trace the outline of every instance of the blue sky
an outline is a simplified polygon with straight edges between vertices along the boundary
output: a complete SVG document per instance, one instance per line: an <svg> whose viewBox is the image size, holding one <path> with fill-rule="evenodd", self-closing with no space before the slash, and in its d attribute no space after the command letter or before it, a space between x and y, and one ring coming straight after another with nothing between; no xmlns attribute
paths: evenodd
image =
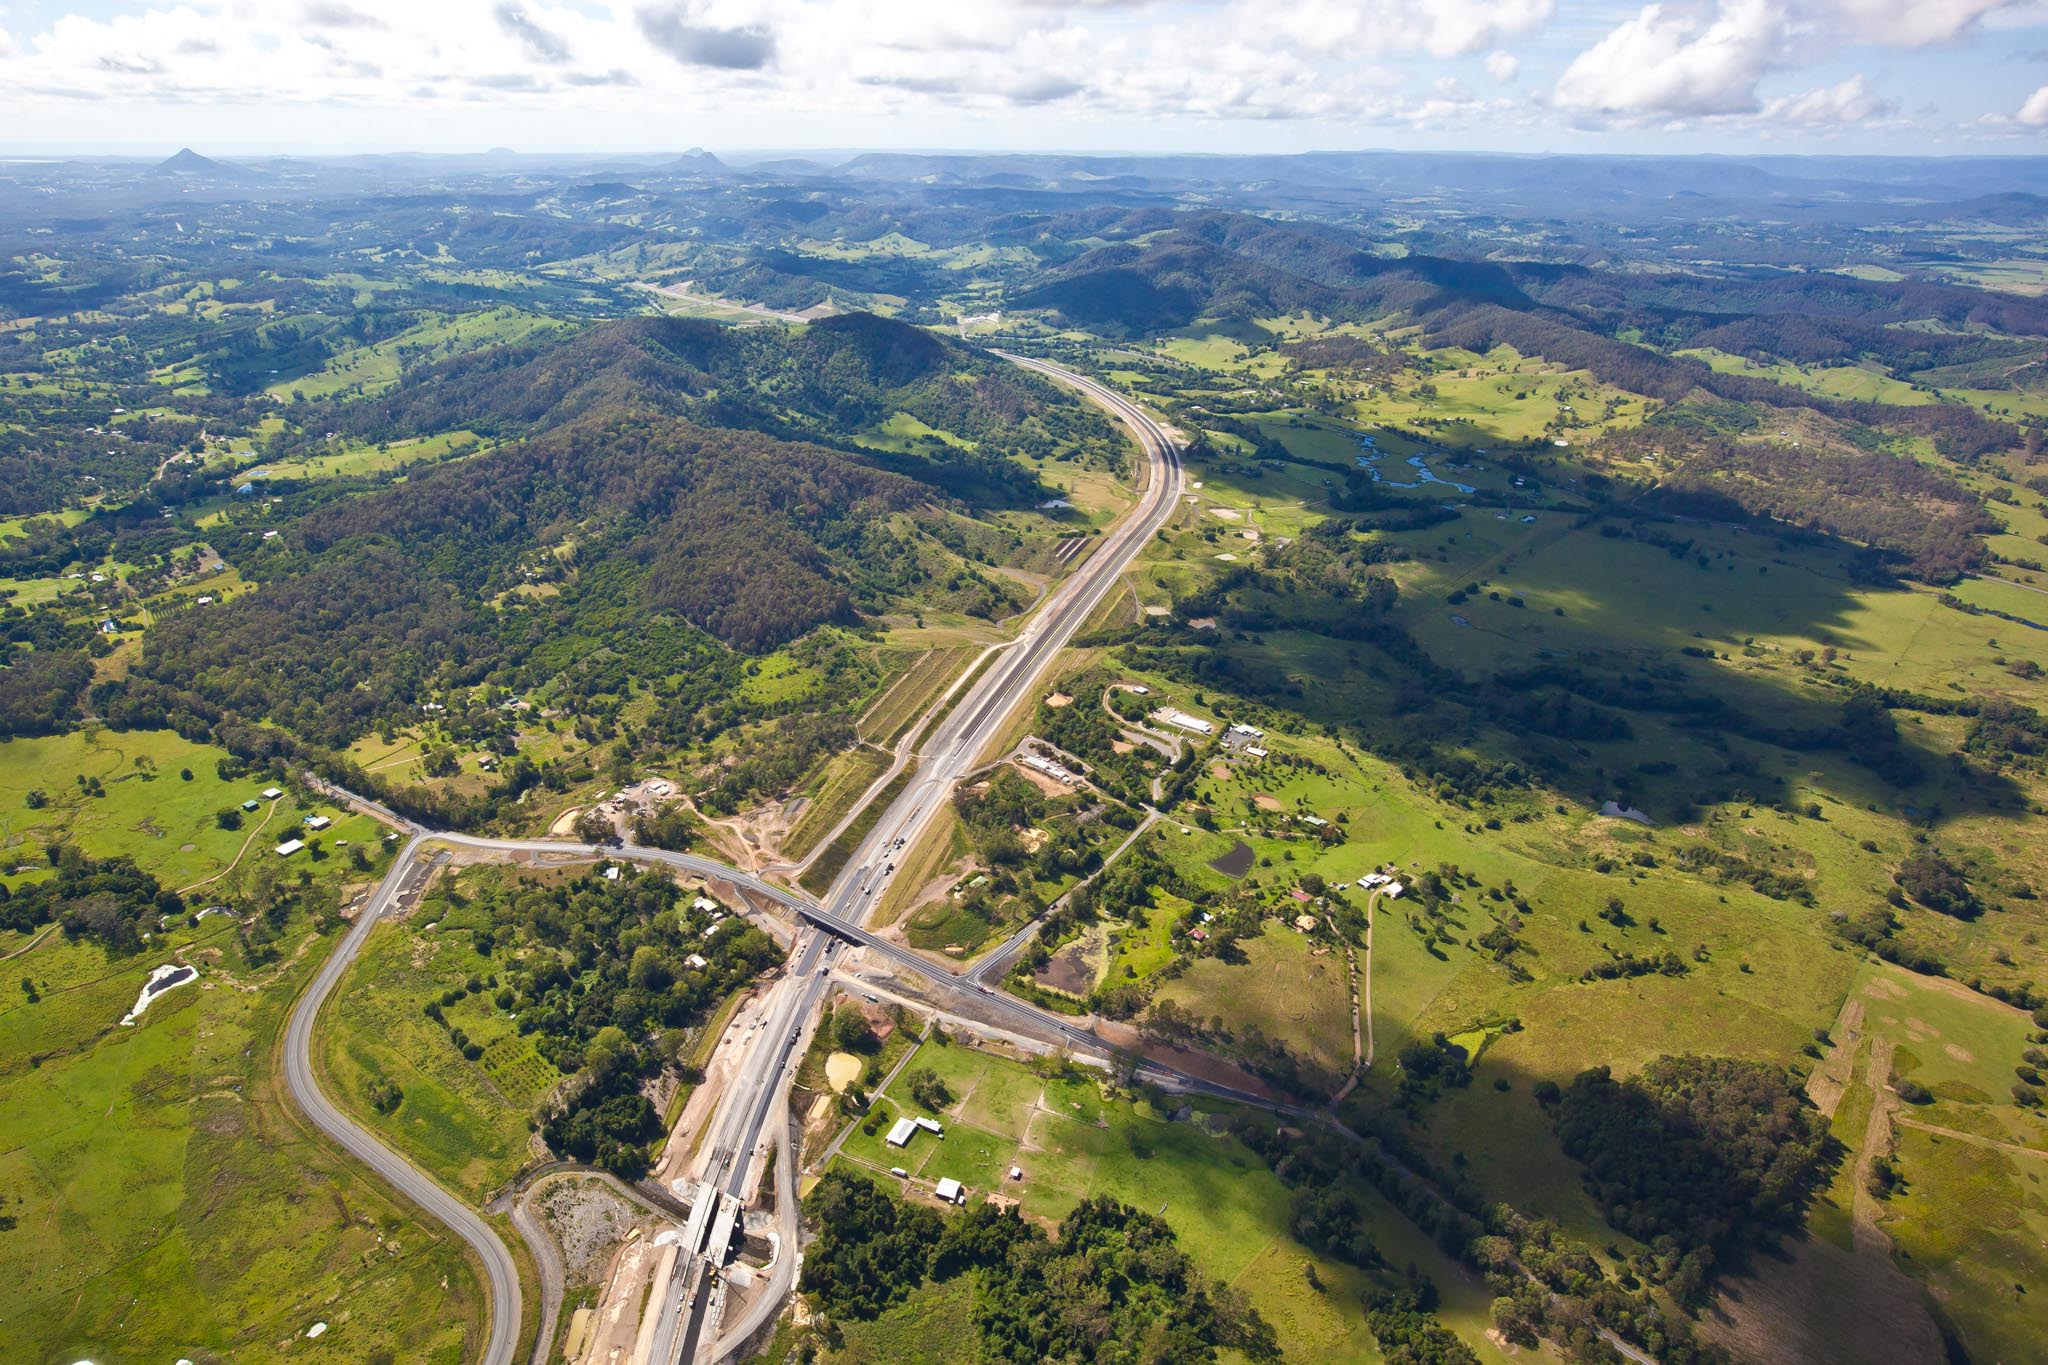
<svg viewBox="0 0 2048 1365"><path fill-rule="evenodd" d="M2048 0L1403 0L626 0L182 0L178 3L0 0L0 146L9 151L167 151L187 144L217 153L380 150L662 151L685 148L874 147L1100 150L1275 151L1371 147L1537 151L2048 152Z"/></svg>

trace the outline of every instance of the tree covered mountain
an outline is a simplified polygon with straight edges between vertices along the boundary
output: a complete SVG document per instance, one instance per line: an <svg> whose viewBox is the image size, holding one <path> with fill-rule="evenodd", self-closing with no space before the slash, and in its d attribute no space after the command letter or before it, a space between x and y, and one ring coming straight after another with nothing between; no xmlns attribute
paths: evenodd
<svg viewBox="0 0 2048 1365"><path fill-rule="evenodd" d="M794 334L663 319L599 323L564 336L461 357L415 373L384 398L333 404L332 423L384 436L465 427L504 437L503 445L349 495L308 494L275 539L250 541L245 572L262 586L212 610L165 616L152 630L128 680L98 689L94 704L121 723L207 728L268 746L252 725L277 725L304 742L338 750L373 729L405 724L435 695L488 682L519 694L540 693L565 714L602 732L637 694L655 697L651 730L681 743L779 712L775 703L738 701L747 656L782 647L816 629L904 606L1006 614L1018 594L953 548L986 531L977 513L1041 495L1035 475L1009 457L1022 444L1083 458L1094 448L1121 458L1114 432L1076 400L995 358L883 319L849 316ZM866 447L857 439L866 427L903 411L937 433L909 452Z"/></svg>
<svg viewBox="0 0 2048 1365"><path fill-rule="evenodd" d="M731 328L695 319L639 318L596 324L563 343L549 339L457 357L426 368L380 400L336 405L318 417L321 428L378 441L464 428L495 437L552 429L593 410L637 407L718 427L740 428L852 450L976 503L1021 503L1037 492L1036 484L1012 457L1066 455L1113 465L1122 461L1122 440L1100 415L1063 395L1049 382L977 350L893 320L856 312L820 320L794 335L766 328ZM861 447L856 438L899 412L956 440L924 439L910 456Z"/></svg>

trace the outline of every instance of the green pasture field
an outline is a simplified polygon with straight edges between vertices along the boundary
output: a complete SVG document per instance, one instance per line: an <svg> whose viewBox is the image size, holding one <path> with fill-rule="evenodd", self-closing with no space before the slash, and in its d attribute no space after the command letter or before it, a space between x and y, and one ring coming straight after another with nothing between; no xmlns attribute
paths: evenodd
<svg viewBox="0 0 2048 1365"><path fill-rule="evenodd" d="M1892 377L1880 369L1855 365L1825 366L1802 366L1783 362L1761 363L1709 347L1676 353L1704 361L1717 372L1760 377L1822 397L1846 400L1880 402L1911 406L1923 405L1937 401L1934 395L1916 389L1912 384Z"/></svg>
<svg viewBox="0 0 2048 1365"><path fill-rule="evenodd" d="M1268 747L1315 758L1332 775L1306 777L1243 763L1195 788L1226 827L1240 819L1275 828L1286 815L1253 816L1245 802L1260 792L1348 821L1346 843L1322 852L1298 839L1247 836L1262 859L1245 883L1264 896L1312 869L1335 881L1387 861L1411 869L1452 861L1495 885L1508 876L1535 908L1521 931L1532 981L1518 985L1471 942L1494 921L1469 889L1453 914L1453 943L1423 944L1398 901L1380 903L1372 957L1377 1066L1354 1104L1367 1111L1387 1102L1394 1053L1410 1038L1518 1019L1521 1031L1492 1036L1470 1087L1442 1095L1423 1111L1437 1150L1461 1155L1475 1180L1596 1246L1617 1240L1555 1144L1530 1086L1603 1063L1627 1071L1664 1052L1700 1051L1792 1062L1865 969L1826 930L1830 911L1862 912L1890 889L1889 871L1913 846L1908 807L1939 809L1935 840L2040 884L2041 854L2010 814L1949 780L1940 756L1962 739L1962 722L1900 711L1901 734L1929 754L1930 781L1902 797L1843 759L1758 750L1782 776L1794 801L1818 800L1822 816L1722 807L1697 828L1648 830L1592 817L1577 803L1487 832L1409 785L1388 765L1342 752L1325 739L1275 734ZM1712 648L1715 660L1678 660L1695 680L1752 711L1785 720L1822 715L1842 693L1819 682L1827 674L1936 694L1961 690L2041 705L2040 684L2012 673L2012 660L2042 661L2048 638L2015 624L1946 609L1928 589L1867 589L1849 583L1837 556L1703 526L1669 528L1696 540L1710 567L1640 544L1567 531L1552 513L1532 525L1469 512L1461 521L1395 540L1429 557L1391 567L1403 585L1402 617L1434 657L1473 672L1532 663L1546 652L1669 660L1683 647ZM1939 1098L1926 1119L2010 1142L2038 1124L2010 1105L1979 1112L1944 1095L2005 1094L2013 1048L1971 1042L1982 1028L1938 1016L1939 1005L2024 1019L1976 996L1945 994L1916 1011L1921 1042L1901 1036L1902 1064L1922 1068ZM1372 650L1279 631L1239 644L1224 633L1213 647L1275 663L1314 687L1318 716L1333 720L1377 706L1384 691L1359 675ZM2029 900L1969 924L1909 908L1905 933L1936 948L1957 974L2027 975L2043 923ZM1700 837L1812 876L1820 904L1810 908L1668 869L1670 847ZM2013 1279L2028 1278L2009 1243L1970 1252L2019 1272L1941 1281L1977 1340L2014 1342ZM1646 954L1671 948L1690 962L1687 976L1579 983L1576 976L1604 955L1602 944ZM2036 1162L1979 1147L1960 1168L1932 1172L1929 1181L2027 1179ZM1202 865L1230 845L1226 834L1159 842L1183 875L1221 885ZM1200 964L1168 990L1201 1018L1234 1005L1242 991L1208 987ZM1592 747L1623 772L1667 738L1637 717L1640 743ZM2005 584L1962 583L1956 594L2004 610L2035 595ZM1587 865L1599 854L1622 860L1647 849L1668 866L1602 875ZM1480 577L1527 607L1475 597L1453 608L1442 598ZM1195 581L1160 548L1146 572L1183 592ZM1622 896L1640 923L1619 931L1594 914L1610 893ZM1952 1042L1978 1060L1976 1081L1943 1073L1972 1071L1946 1050ZM1797 662L1795 650L1838 649L1833 664ZM2020 969L1996 969L1995 955L2025 950ZM1906 1147L1907 1180L1929 1154ZM1961 1232L1930 1223L1929 1246ZM1697 760L1688 738L1664 749ZM1327 1048L1349 1043L1332 1019ZM2010 1218L1985 1223L2010 1240Z"/></svg>
<svg viewBox="0 0 2048 1365"><path fill-rule="evenodd" d="M287 1098L273 1061L288 1009L332 944L296 915L286 926L273 964L250 964L228 919L209 916L196 931L177 927L134 958L110 959L96 946L54 935L8 963L9 975L34 980L39 1000L11 988L0 1004L0 1191L10 1228L0 1239L0 1277L11 1289L0 1317L0 1356L23 1361L221 1359L276 1361L304 1354L303 1332L319 1320L330 1325L321 1349L357 1360L385 1351L400 1359L455 1365L472 1355L483 1328L483 1296L458 1244L420 1224L347 1158L317 1142ZM199 967L199 981L164 993L132 1028L118 1026L152 968L177 956Z"/></svg>
<svg viewBox="0 0 2048 1365"><path fill-rule="evenodd" d="M1599 381L1584 371L1568 371L1501 346L1483 356L1463 351L1420 352L1422 367L1401 373L1387 385L1357 391L1346 404L1345 417L1362 426L1390 425L1430 431L1433 447L1482 447L1549 439L1559 431L1576 446L1608 430L1638 425L1650 409L1646 399ZM1422 390L1425 384L1434 388L1434 397Z"/></svg>
<svg viewBox="0 0 2048 1365"><path fill-rule="evenodd" d="M1213 956L1197 959L1184 975L1162 987L1155 999L1171 1000L1202 1020L1219 1013L1233 1034L1254 1026L1266 1037L1282 1041L1334 1080L1340 1080L1352 1070L1351 1023L1348 965L1342 949L1320 944L1277 920L1267 920L1262 934L1239 941L1247 961L1233 965Z"/></svg>
<svg viewBox="0 0 2048 1365"><path fill-rule="evenodd" d="M471 454L483 448L483 439L468 430L456 430L425 437L354 446L334 453L261 465L249 474L260 486L263 477L311 479L371 476Z"/></svg>
<svg viewBox="0 0 2048 1365"><path fill-rule="evenodd" d="M241 856L244 867L265 859L279 861L271 849L288 838L307 837L299 821L307 814L325 813L335 821L320 837L331 863L341 839L374 853L384 831L370 820L324 804L302 806L290 788L277 802L263 801L256 812L241 813L239 805L273 783L258 773L223 782L216 766L230 755L217 747L192 743L169 731L117 731L93 726L64 735L0 741L0 843L9 866L44 866L42 848L66 840L97 857L128 856L175 891L191 888L191 898L203 904L206 887ZM219 829L215 813L232 807L244 821L238 830ZM105 796L90 796L76 783L79 776L100 779ZM27 806L28 792L44 791L49 803L39 810ZM313 862L302 852L287 865L295 869ZM194 774L188 783L179 774L187 768Z"/></svg>
<svg viewBox="0 0 2048 1365"><path fill-rule="evenodd" d="M47 521L66 527L76 525L87 519L90 513L86 508L69 508L23 516L0 518L0 540L15 538L25 538L30 532L30 525Z"/></svg>
<svg viewBox="0 0 2048 1365"><path fill-rule="evenodd" d="M950 431L934 428L908 413L898 411L857 438L862 444L885 451L904 452L915 450L927 438L936 439L951 447L964 450L975 450L975 444Z"/></svg>
<svg viewBox="0 0 2048 1365"><path fill-rule="evenodd" d="M2048 1211L2039 1192L2048 1160L2039 1155L2019 1156L1977 1143L1903 1126L1896 1149L1908 1179L1904 1193L1892 1199L1883 1228L1895 1239L1896 1255L1927 1283L1974 1359L2025 1360L2038 1350L2041 1337L2040 1313L2032 1293L2048 1273Z"/></svg>
<svg viewBox="0 0 2048 1365"><path fill-rule="evenodd" d="M507 306L477 313L452 314L366 347L352 347L331 358L322 369L302 376L281 379L269 386L270 392L283 398L298 394L310 399L331 396L359 388L363 393L374 394L399 382L408 353L424 359L438 359L475 350L513 343L556 331L568 324Z"/></svg>
<svg viewBox="0 0 2048 1365"><path fill-rule="evenodd" d="M823 670L801 661L787 651L776 651L751 663L739 693L747 700L768 703L800 701L818 691L825 681Z"/></svg>
<svg viewBox="0 0 2048 1365"><path fill-rule="evenodd" d="M955 1101L941 1116L944 1138L920 1132L904 1150L887 1147L881 1136L899 1113L923 1113L910 1099L907 1078L900 1078L877 1104L877 1136L852 1128L839 1159L893 1189L905 1188L885 1174L891 1167L904 1166L922 1191L944 1175L964 1181L971 1199L992 1191L1021 1199L1024 1216L1054 1222L1084 1198L1104 1193L1165 1218L1204 1272L1242 1288L1278 1332L1285 1359L1377 1358L1356 1297L1374 1279L1304 1248L1288 1235L1289 1194L1263 1162L1233 1139L1211 1135L1200 1121L1167 1121L1144 1101L1105 1094L1093 1076L1044 1078L1022 1064L957 1044L923 1048L914 1069L930 1067L946 1081ZM1437 1313L1485 1361L1505 1359L1485 1336L1490 1292L1458 1268L1371 1190L1354 1190L1369 1215L1369 1230L1384 1255L1396 1267L1413 1261L1437 1284L1444 1300ZM1326 1288L1319 1293L1308 1286L1304 1266L1312 1265ZM1006 1178L1012 1165L1024 1172L1021 1182Z"/></svg>
<svg viewBox="0 0 2048 1365"><path fill-rule="evenodd" d="M1157 888L1150 889L1152 904L1141 928L1127 918L1105 920L1106 931L1115 937L1115 945L1106 967L1104 978L1111 985L1147 979L1173 959L1175 952L1171 939L1173 927L1189 907L1185 901Z"/></svg>
<svg viewBox="0 0 2048 1365"><path fill-rule="evenodd" d="M1935 1097L1930 1104L1907 1106L1902 1112L1908 1118L1998 1141L2034 1147L2048 1157L2048 1120L2013 1103L2010 1093L2016 1066L2034 1030L2025 1012L1977 994L1954 982L1917 976L1889 964L1869 962L1858 973L1854 994L1864 1002L1866 1034L1886 1036L1894 1043L1893 1075L1925 1085Z"/></svg>
<svg viewBox="0 0 2048 1365"><path fill-rule="evenodd" d="M1990 262L1944 262L1930 268L1956 282L1984 288L2028 295L2048 294L2048 265L2038 260L2024 259L2006 259Z"/></svg>
<svg viewBox="0 0 2048 1365"><path fill-rule="evenodd" d="M2039 684L2022 684L1999 659L2030 659L2048 665L2048 633L1943 607L1937 592L1916 587L1868 588L1850 582L1840 557L1718 527L1688 525L1681 528L1695 552L1680 560L1658 546L1571 529L1562 517L1545 513L1532 525L1469 512L1457 522L1400 539L1406 546L1448 554L1449 564L1419 559L1392 568L1403 590L1401 615L1435 659L1470 670L1525 664L1546 651L1630 650L1667 657L1687 648L1710 648L1729 657L1722 672L1780 667L1796 649L1836 648L1843 673L1877 685L1933 693L1961 681L1972 691L2039 695ZM2048 616L2048 596L1985 580L1968 580L1947 591L2018 615ZM1455 606L1444 600L1453 590L1483 581L1487 590Z"/></svg>
<svg viewBox="0 0 2048 1365"><path fill-rule="evenodd" d="M424 1015L423 1006L472 976L492 977L502 965L475 952L465 911L430 897L413 918L383 922L372 932L323 1015L316 1052L327 1091L359 1121L455 1191L476 1202L508 1181L528 1159L529 1119L561 1075L490 1001L491 987L444 1008L447 1021L485 1049L479 1062L465 1060L443 1027ZM371 1086L395 1085L404 1097L395 1112L380 1115L369 1101Z"/></svg>

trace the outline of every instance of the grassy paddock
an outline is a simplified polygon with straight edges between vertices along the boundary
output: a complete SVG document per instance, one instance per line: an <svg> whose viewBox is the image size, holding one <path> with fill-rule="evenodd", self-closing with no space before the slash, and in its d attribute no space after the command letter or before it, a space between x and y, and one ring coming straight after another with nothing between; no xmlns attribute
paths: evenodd
<svg viewBox="0 0 2048 1365"><path fill-rule="evenodd" d="M1025 1216L1054 1222L1086 1197L1104 1193L1166 1219L1204 1272L1242 1288L1278 1331L1285 1359L1375 1358L1357 1303L1371 1277L1309 1251L1288 1235L1289 1193L1258 1158L1231 1138L1212 1136L1202 1121L1168 1121L1142 1100L1106 1095L1092 1075L1049 1079L1014 1061L958 1045L925 1047L917 1063L940 1074L955 1098L940 1116L948 1129L943 1139L920 1133L904 1151L886 1147L880 1136L852 1129L840 1159L884 1180L891 1166L904 1166L924 1186L945 1175L959 1178L975 1196L993 1189L1020 1199ZM1484 1336L1490 1296L1370 1190L1359 1189L1372 1236L1393 1265L1414 1262L1436 1282L1445 1299L1439 1314L1486 1362L1506 1360ZM922 1113L901 1077L880 1103L882 1133L899 1113ZM1307 1265L1326 1288L1310 1289ZM1025 1172L1021 1182L1006 1178L1012 1166Z"/></svg>
<svg viewBox="0 0 2048 1365"><path fill-rule="evenodd" d="M56 938L10 966L38 982L39 1002L12 990L0 1005L0 1185L13 1226L0 1240L0 1277L11 1289L0 1319L0 1354L13 1361L162 1360L185 1356L267 1362L301 1354L294 1340L317 1320L330 1323L322 1349L356 1360L377 1354L454 1365L472 1355L482 1330L483 1297L458 1246L411 1221L412 1214L310 1134L283 1093L273 1058L289 1007L331 944L294 919L274 966L247 963L223 919L208 919L203 934L179 934L176 942L203 973L198 984L169 992L131 1029L115 1025L172 942L136 959L110 960L96 947Z"/></svg>

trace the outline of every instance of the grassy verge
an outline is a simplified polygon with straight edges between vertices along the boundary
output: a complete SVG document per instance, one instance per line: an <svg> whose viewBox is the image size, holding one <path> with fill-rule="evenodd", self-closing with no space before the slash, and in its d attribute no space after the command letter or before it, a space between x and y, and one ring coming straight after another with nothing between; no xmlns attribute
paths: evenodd
<svg viewBox="0 0 2048 1365"><path fill-rule="evenodd" d="M946 686L962 664L973 652L970 647L929 649L899 677L859 721L860 733L872 742L892 747Z"/></svg>
<svg viewBox="0 0 2048 1365"><path fill-rule="evenodd" d="M887 808L916 776L915 766L906 766L860 813L857 817L822 853L800 879L800 884L815 896L822 896L830 887L854 851L871 830Z"/></svg>
<svg viewBox="0 0 2048 1365"><path fill-rule="evenodd" d="M846 807L871 785L890 765L889 755L864 746L836 755L826 763L820 776L812 786L809 804L783 844L783 855L792 858L802 858L826 835L842 816Z"/></svg>
<svg viewBox="0 0 2048 1365"><path fill-rule="evenodd" d="M945 705L936 712L918 735L916 747L921 748L976 684L981 676L1000 658L1000 654L990 653L985 656L960 682Z"/></svg>

